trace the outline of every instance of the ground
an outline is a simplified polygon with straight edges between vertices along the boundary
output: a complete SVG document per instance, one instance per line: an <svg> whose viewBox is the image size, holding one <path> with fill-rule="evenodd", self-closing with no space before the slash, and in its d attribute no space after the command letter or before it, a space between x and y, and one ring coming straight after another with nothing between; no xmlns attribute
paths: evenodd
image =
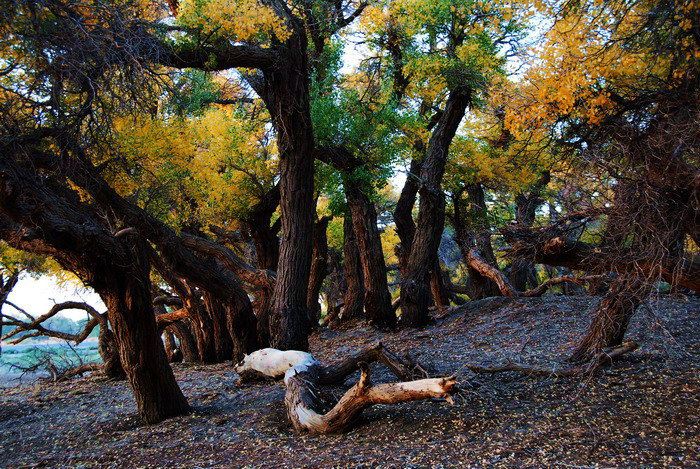
<svg viewBox="0 0 700 469"><path fill-rule="evenodd" d="M449 312L427 330L383 333L358 324L341 331L322 330L312 337L311 350L321 361L332 361L380 339L393 351L408 351L437 375L457 374L463 391L452 407L443 400L376 407L366 411L364 422L350 433L326 437L295 434L284 415L282 382L239 385L231 364L200 366L175 365L176 377L195 410L192 415L149 426L139 425L128 384L89 377L62 384L46 384L3 391L0 401L0 465L7 467L33 466L168 467L657 467L700 467L700 299L672 299L663 296L638 312L627 336L640 342L641 348L605 371L583 378L535 378L516 373L474 375L463 364L497 365L508 361L558 367L574 342L585 330L596 300L584 297L546 297L538 298L484 300ZM378 382L392 378L377 364L372 378Z"/></svg>

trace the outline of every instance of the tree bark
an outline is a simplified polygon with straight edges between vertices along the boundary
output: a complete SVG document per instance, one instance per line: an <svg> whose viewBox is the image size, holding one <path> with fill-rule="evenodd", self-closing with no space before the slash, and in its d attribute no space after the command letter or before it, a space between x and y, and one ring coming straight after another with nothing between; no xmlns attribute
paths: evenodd
<svg viewBox="0 0 700 469"><path fill-rule="evenodd" d="M123 247L134 254L127 272L121 275L114 268L109 272L104 272L107 276L98 290L106 301L109 321L112 325L119 348L119 353L122 365L133 390L139 414L146 423L153 424L170 417L189 413L190 407L176 382L166 356L157 328L151 300L150 281L149 277L150 267L146 250L138 245L144 241L136 240Z"/></svg>
<svg viewBox="0 0 700 469"><path fill-rule="evenodd" d="M612 285L609 291L596 309L593 320L586 335L579 343L570 357L570 361L579 362L587 361L598 354L605 348L618 346L622 344L629 322L639 305L648 297L649 287L642 282L619 277Z"/></svg>
<svg viewBox="0 0 700 469"><path fill-rule="evenodd" d="M355 234L350 216L346 215L344 222L344 270L346 283L346 287L343 294L343 305L342 317L343 321L360 318L363 317L364 293L364 284L362 268L360 262L360 257Z"/></svg>
<svg viewBox="0 0 700 469"><path fill-rule="evenodd" d="M415 225L412 214L420 185L421 162L414 158L411 161L409 173L403 187L395 209L393 215L394 220L396 227L396 232L400 242L396 247L396 254L399 261L399 268L402 278L406 276L408 261L415 231Z"/></svg>
<svg viewBox="0 0 700 469"><path fill-rule="evenodd" d="M1 315L4 304L7 299L9 295L16 285L19 279L19 272L12 272L6 279L4 274L0 274L0 337L2 337L2 317ZM2 349L0 344L0 356L2 353Z"/></svg>
<svg viewBox="0 0 700 469"><path fill-rule="evenodd" d="M145 241L134 235L115 237L90 215L94 210L85 207L75 193L55 184L49 187L45 176L39 177L25 169L6 153L0 160L0 211L6 218L0 224L0 237L14 247L52 256L65 268L78 274L86 285L92 286L106 301L108 319L113 328L122 365L131 385L140 415L146 423L155 423L172 416L188 413L190 409L176 382L167 360L157 328L151 299L150 282L150 264Z"/></svg>
<svg viewBox="0 0 700 469"><path fill-rule="evenodd" d="M515 196L516 205L515 220L518 226L527 227L532 227L536 217L537 208L544 202L540 195L551 179L549 171L545 171L536 182L531 189L529 193L521 192ZM524 258L519 258L514 260L510 268L509 277L510 281L517 290L524 291L530 288L534 288L539 284L538 280L535 265L530 259Z"/></svg>
<svg viewBox="0 0 700 469"><path fill-rule="evenodd" d="M386 265L382 249L380 234L377 225L377 214L373 203L370 199L362 190L358 181L353 181L351 175L344 179L346 197L351 216L353 229L355 234L363 276L364 286L364 302L365 316L369 323L379 328L393 328L396 324L396 316L391 305L391 296L388 289Z"/></svg>
<svg viewBox="0 0 700 469"><path fill-rule="evenodd" d="M338 364L324 367L318 364L297 366L292 369L294 373L287 372L285 379L286 388L285 403L288 417L296 431L307 431L313 434L326 434L346 431L356 425L360 418L362 410L375 404L389 404L434 398L445 398L449 400L451 395L457 391L455 377L411 380L413 373L410 363L395 356L380 346L371 347ZM358 369L362 370L359 382L349 390L335 403L321 401L318 386L322 384L338 384ZM375 385L370 383L368 362L382 361L404 382Z"/></svg>
<svg viewBox="0 0 700 469"><path fill-rule="evenodd" d="M280 158L280 201L282 238L277 273L277 280L273 294L269 325L271 346L283 350L307 350L310 327L307 305L307 294L311 263L314 209L313 199L314 185L314 138L310 113L309 72L307 60L307 36L300 20L290 15L287 22L293 34L284 44L284 56L280 58L277 69L264 71L265 89L262 97L271 115L276 132Z"/></svg>
<svg viewBox="0 0 700 469"><path fill-rule="evenodd" d="M190 320L180 320L167 327L169 328L166 329L174 335L179 343L179 348L182 354L183 362L188 363L194 363L199 361L196 344L190 328L189 326Z"/></svg>
<svg viewBox="0 0 700 469"><path fill-rule="evenodd" d="M332 217L328 216L324 216L315 223L313 239L313 251L311 271L307 299L307 306L309 313L309 319L313 329L318 328L321 316L321 306L319 302L320 291L327 273L328 257L327 226Z"/></svg>
<svg viewBox="0 0 700 469"><path fill-rule="evenodd" d="M126 378L126 374L121 362L117 342L113 332L107 326L107 320L100 326L98 341L98 351L103 362L103 371L106 377L110 379L119 380Z"/></svg>
<svg viewBox="0 0 700 469"><path fill-rule="evenodd" d="M430 273L437 261L437 253L444 225L445 201L441 185L449 147L470 101L470 91L460 88L451 92L447 101L444 114L440 117L429 142L427 153L422 165L420 176L421 181L419 215L406 270L406 274L401 283L401 324L410 327L420 327L429 323L428 309L431 302L429 282Z"/></svg>

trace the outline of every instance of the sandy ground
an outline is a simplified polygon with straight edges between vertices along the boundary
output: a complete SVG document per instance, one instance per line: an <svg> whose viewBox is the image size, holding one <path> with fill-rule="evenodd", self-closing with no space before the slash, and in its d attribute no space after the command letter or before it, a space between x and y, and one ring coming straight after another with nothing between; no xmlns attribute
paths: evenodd
<svg viewBox="0 0 700 469"><path fill-rule="evenodd" d="M463 364L497 365L510 361L552 367L565 366L561 360L587 326L595 300L582 297L546 297L514 300L494 299L473 303L448 314L427 330L381 333L357 324L340 331L323 330L312 337L312 351L320 360L331 361L380 339L394 351L409 351L437 375L457 374L463 391L453 407L441 400L377 407L365 411L364 423L347 434L327 436L297 435L285 418L282 402L284 391L282 383L237 384L237 376L229 364L202 366L175 365L176 376L196 412L151 426L139 425L128 385L89 377L62 384L38 385L2 391L0 402L0 464L4 467L48 466L95 467L607 467L700 467L700 300L660 300L637 313L628 336L642 343L641 348L606 371L584 378L531 377L516 373L474 375ZM392 377L377 365L372 376L377 383Z"/></svg>

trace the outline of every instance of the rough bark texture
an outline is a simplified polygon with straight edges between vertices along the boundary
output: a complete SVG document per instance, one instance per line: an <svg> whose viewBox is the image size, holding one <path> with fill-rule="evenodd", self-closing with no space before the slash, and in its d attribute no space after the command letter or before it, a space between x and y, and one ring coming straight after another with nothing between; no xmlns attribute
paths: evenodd
<svg viewBox="0 0 700 469"><path fill-rule="evenodd" d="M108 309L107 315L114 332L122 365L131 385L140 415L146 423L155 423L169 417L189 412L190 408L178 386L168 363L157 329L151 298L149 273L150 263L145 242L137 236L131 235L115 237L90 215L75 193L56 185L48 186L45 178L38 178L22 167L10 156L6 154L0 160L0 211L6 217L0 225L0 236L14 247L53 256L63 267L76 273L105 299Z"/></svg>
<svg viewBox="0 0 700 469"><path fill-rule="evenodd" d="M529 193L522 192L517 194L515 198L516 204L515 220L518 226L527 227L531 227L535 220L537 208L544 202L541 197L541 193L550 181L550 174L547 170L540 177L533 186ZM514 260L510 267L509 278L510 282L517 290L524 291L530 288L535 288L538 284L538 280L535 265L530 259L524 258L519 258Z"/></svg>
<svg viewBox="0 0 700 469"><path fill-rule="evenodd" d="M98 351L103 362L102 372L110 379L118 380L126 378L126 374L121 362L118 345L114 334L107 326L106 322L100 325L98 341Z"/></svg>
<svg viewBox="0 0 700 469"><path fill-rule="evenodd" d="M465 293L473 300L482 299L501 295L501 291L497 284L490 278L484 275L469 262L470 258L477 258L481 259L492 268L496 269L497 264L491 243L491 235L484 190L480 183L474 183L463 187L452 195L453 204L452 223L455 230L455 240L467 265L468 275L468 288L460 292ZM468 196L466 200L462 197L466 192Z"/></svg>
<svg viewBox="0 0 700 469"><path fill-rule="evenodd" d="M183 362L188 363L193 363L198 361L198 355L195 341L189 326L190 320L182 320L174 323L166 329L173 334L177 338L179 349L182 354Z"/></svg>
<svg viewBox="0 0 700 469"><path fill-rule="evenodd" d="M343 248L344 256L344 270L346 283L346 287L343 294L343 301L342 320L347 320L359 318L363 317L364 293L364 284L362 268L360 262L360 257L355 234L350 216L346 216L344 220L344 244Z"/></svg>
<svg viewBox="0 0 700 469"><path fill-rule="evenodd" d="M444 112L434 130L429 143L427 153L422 165L420 176L421 181L419 215L406 270L401 286L401 324L410 327L420 327L426 325L429 321L428 309L431 303L431 298L429 282L431 270L435 267L437 260L437 253L444 225L445 201L441 185L449 147L470 101L470 93L464 89L457 89L450 93Z"/></svg>
<svg viewBox="0 0 700 469"><path fill-rule="evenodd" d="M104 286L99 288L108 308L108 317L118 343L121 362L134 393L139 414L146 423L153 424L172 416L181 415L190 411L189 405L177 384L168 363L162 343L158 333L151 301L149 272L150 268L145 249L140 247L141 252L134 255L126 275L119 275L113 268L111 272L105 272L109 277ZM138 241L128 248L138 253Z"/></svg>
<svg viewBox="0 0 700 469"><path fill-rule="evenodd" d="M350 176L345 181L345 193L352 220L352 226L355 234L363 276L364 286L364 306L366 319L374 326L385 328L393 328L396 324L396 316L391 305L391 296L388 289L386 269L379 230L377 226L377 214L373 203L370 199L362 190L358 181L354 181Z"/></svg>
<svg viewBox="0 0 700 469"><path fill-rule="evenodd" d="M285 53L276 69L265 73L265 90L263 98L269 110L276 130L280 159L280 198L282 238L277 273L277 280L273 294L269 329L271 346L283 350L308 350L309 323L307 305L307 293L311 262L314 207L313 201L314 159L314 139L310 114L309 73L307 61L307 38L300 20L290 16L288 23L293 35L285 42Z"/></svg>
<svg viewBox="0 0 700 469"><path fill-rule="evenodd" d="M648 297L649 287L638 281L621 278L614 281L610 289L596 309L593 320L585 337L579 342L569 360L576 362L586 361L598 354L604 349L621 345L629 323L637 308Z"/></svg>

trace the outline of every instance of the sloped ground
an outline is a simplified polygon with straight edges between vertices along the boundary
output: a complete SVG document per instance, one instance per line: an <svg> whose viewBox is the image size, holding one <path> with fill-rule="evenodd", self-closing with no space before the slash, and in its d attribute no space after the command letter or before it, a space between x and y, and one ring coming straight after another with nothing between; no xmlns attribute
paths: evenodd
<svg viewBox="0 0 700 469"><path fill-rule="evenodd" d="M464 368L465 363L497 365L507 361L558 367L573 342L585 331L595 301L585 297L547 297L514 300L492 299L465 306L438 320L430 330L380 333L358 325L343 331L324 330L312 339L312 350L321 360L333 360L380 339L392 350L407 351L441 375L457 374L464 392L454 407L439 401L376 407L365 412L365 423L348 434L329 436L295 435L283 414L283 383L236 385L237 376L229 365L195 366L175 365L177 377L196 413L152 426L140 426L134 416L135 408L127 385L86 378L69 383L4 390L0 402L0 466L228 467L568 467L700 467L700 300L659 300L638 312L628 336L643 344L640 349L605 372L586 378L534 378L515 373L476 376ZM389 379L388 373L377 367L373 376L376 382Z"/></svg>

